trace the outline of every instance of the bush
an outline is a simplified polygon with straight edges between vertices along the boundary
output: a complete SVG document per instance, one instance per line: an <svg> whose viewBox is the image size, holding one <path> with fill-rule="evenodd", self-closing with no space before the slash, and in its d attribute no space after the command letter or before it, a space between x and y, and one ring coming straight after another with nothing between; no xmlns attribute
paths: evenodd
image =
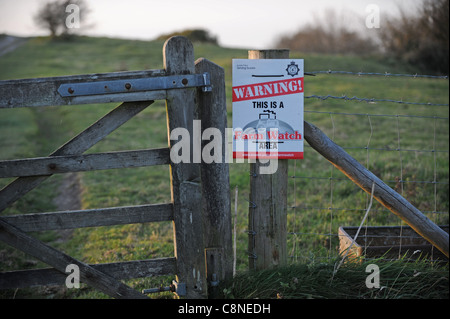
<svg viewBox="0 0 450 319"><path fill-rule="evenodd" d="M351 17L340 15L331 10L327 10L322 18L316 18L315 23L307 25L292 35L283 36L275 46L279 48L287 48L305 53L338 54L371 54L378 50L377 46L371 39L363 37L360 33L350 29L346 23Z"/></svg>
<svg viewBox="0 0 450 319"><path fill-rule="evenodd" d="M171 37L173 36L177 36L178 35L187 37L190 41L195 42L209 43L217 45L218 43L217 37L212 36L208 31L200 29L188 29L183 31L160 35L157 39L158 40L166 40Z"/></svg>

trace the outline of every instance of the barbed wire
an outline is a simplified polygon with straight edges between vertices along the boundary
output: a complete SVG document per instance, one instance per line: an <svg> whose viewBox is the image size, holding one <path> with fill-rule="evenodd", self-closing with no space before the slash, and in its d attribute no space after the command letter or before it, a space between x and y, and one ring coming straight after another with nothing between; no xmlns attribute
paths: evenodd
<svg viewBox="0 0 450 319"><path fill-rule="evenodd" d="M384 148L366 147L368 146L362 147L358 147L340 146L345 150L349 149L358 150L368 150L387 151L404 152L425 153L449 153L449 151L447 150L436 150L430 149L432 150L414 149L394 148ZM312 147L309 145L303 145L306 147Z"/></svg>
<svg viewBox="0 0 450 319"><path fill-rule="evenodd" d="M449 184L449 182L443 181L431 181L411 180L402 180L398 179L400 180L384 180L385 183L410 183L431 184ZM347 181L351 182L352 181L347 178L329 177L304 176L300 176L294 175L289 177L291 178L308 179L329 180L340 181Z"/></svg>
<svg viewBox="0 0 450 319"><path fill-rule="evenodd" d="M358 212L363 212L367 210L365 209L361 209L339 208L332 207L316 206L309 206L303 205L301 206L288 206L288 209L298 209L306 211L309 210L309 211L313 210L330 211L349 213ZM429 211L422 210L421 212L424 214L449 214L449 212L447 211L437 211L431 210L433 211L427 210ZM391 212L387 209L374 209L373 212L378 213L387 212Z"/></svg>
<svg viewBox="0 0 450 319"><path fill-rule="evenodd" d="M410 74L396 74L387 72L383 73L369 72L362 72L340 71L336 71L328 70L326 71L319 71L305 72L305 74L313 75L320 74L334 74L355 75L361 76L364 75L370 76L399 77L424 78L443 79L449 79L449 75L443 76L430 75Z"/></svg>
<svg viewBox="0 0 450 319"><path fill-rule="evenodd" d="M416 102L410 102L399 100L386 99L366 98L360 98L355 96L351 97L349 97L345 95L341 96L325 95L311 95L303 97L307 99L311 98L315 98L323 100L332 99L337 99L349 101L354 101L371 103L380 102L385 102L403 104L413 105L434 106L449 106L449 104L438 103L434 103L426 102L428 103Z"/></svg>
<svg viewBox="0 0 450 319"><path fill-rule="evenodd" d="M448 117L432 116L415 115L401 114L378 114L360 113L340 112L322 111L304 110L304 113L331 114L336 115L353 116L357 116L378 117L389 117L398 118L396 117L405 118L421 118L428 119L443 120L447 120L448 122L449 118Z"/></svg>
<svg viewBox="0 0 450 319"><path fill-rule="evenodd" d="M422 239L424 238L420 236L396 235L385 235L387 234L381 235L376 235L370 234L372 235L363 235L363 237L370 238L400 238L400 237L404 239ZM289 232L286 234L291 235L305 235L320 236L341 237L347 237L347 235L338 234L334 233L324 233L304 232Z"/></svg>

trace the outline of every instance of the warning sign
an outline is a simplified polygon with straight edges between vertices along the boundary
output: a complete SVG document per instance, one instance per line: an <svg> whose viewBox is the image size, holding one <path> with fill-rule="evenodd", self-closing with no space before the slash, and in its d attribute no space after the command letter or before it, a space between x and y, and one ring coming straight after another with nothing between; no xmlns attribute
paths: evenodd
<svg viewBox="0 0 450 319"><path fill-rule="evenodd" d="M304 65L302 59L234 59L232 65L233 76L232 81L233 127L233 158L264 158L303 159L303 99Z"/></svg>

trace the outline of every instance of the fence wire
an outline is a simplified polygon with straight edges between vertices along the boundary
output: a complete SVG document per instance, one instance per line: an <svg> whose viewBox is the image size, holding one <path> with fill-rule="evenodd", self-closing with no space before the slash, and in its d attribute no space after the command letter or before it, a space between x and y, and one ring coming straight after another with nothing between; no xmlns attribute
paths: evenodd
<svg viewBox="0 0 450 319"><path fill-rule="evenodd" d="M361 72L341 71L337 71L329 70L323 71L313 71L306 73L310 75L323 74L335 74L346 75L369 76L376 76L393 77L397 77L420 78L444 79L448 80L449 76L448 75L440 76L432 75L410 74L398 74L386 72L385 73L367 72Z"/></svg>
<svg viewBox="0 0 450 319"><path fill-rule="evenodd" d="M394 103L412 105L417 105L438 106L449 106L449 104L434 103L426 102L411 102L400 100L389 99L367 98L360 98L355 96L351 97L349 97L345 95L341 96L325 95L308 95L310 96L305 96L306 99L315 98L322 100L332 99L336 99L348 101L354 101L372 103L381 102Z"/></svg>

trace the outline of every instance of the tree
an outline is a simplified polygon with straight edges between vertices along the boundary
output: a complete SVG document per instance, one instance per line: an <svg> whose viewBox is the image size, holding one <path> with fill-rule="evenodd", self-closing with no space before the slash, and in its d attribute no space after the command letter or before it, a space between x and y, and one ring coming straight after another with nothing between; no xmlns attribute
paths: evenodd
<svg viewBox="0 0 450 319"><path fill-rule="evenodd" d="M86 3L82 0L56 0L51 2L47 2L37 13L34 18L37 25L41 28L48 30L52 38L59 37L66 37L70 34L79 29L81 21L84 21L89 11Z"/></svg>

